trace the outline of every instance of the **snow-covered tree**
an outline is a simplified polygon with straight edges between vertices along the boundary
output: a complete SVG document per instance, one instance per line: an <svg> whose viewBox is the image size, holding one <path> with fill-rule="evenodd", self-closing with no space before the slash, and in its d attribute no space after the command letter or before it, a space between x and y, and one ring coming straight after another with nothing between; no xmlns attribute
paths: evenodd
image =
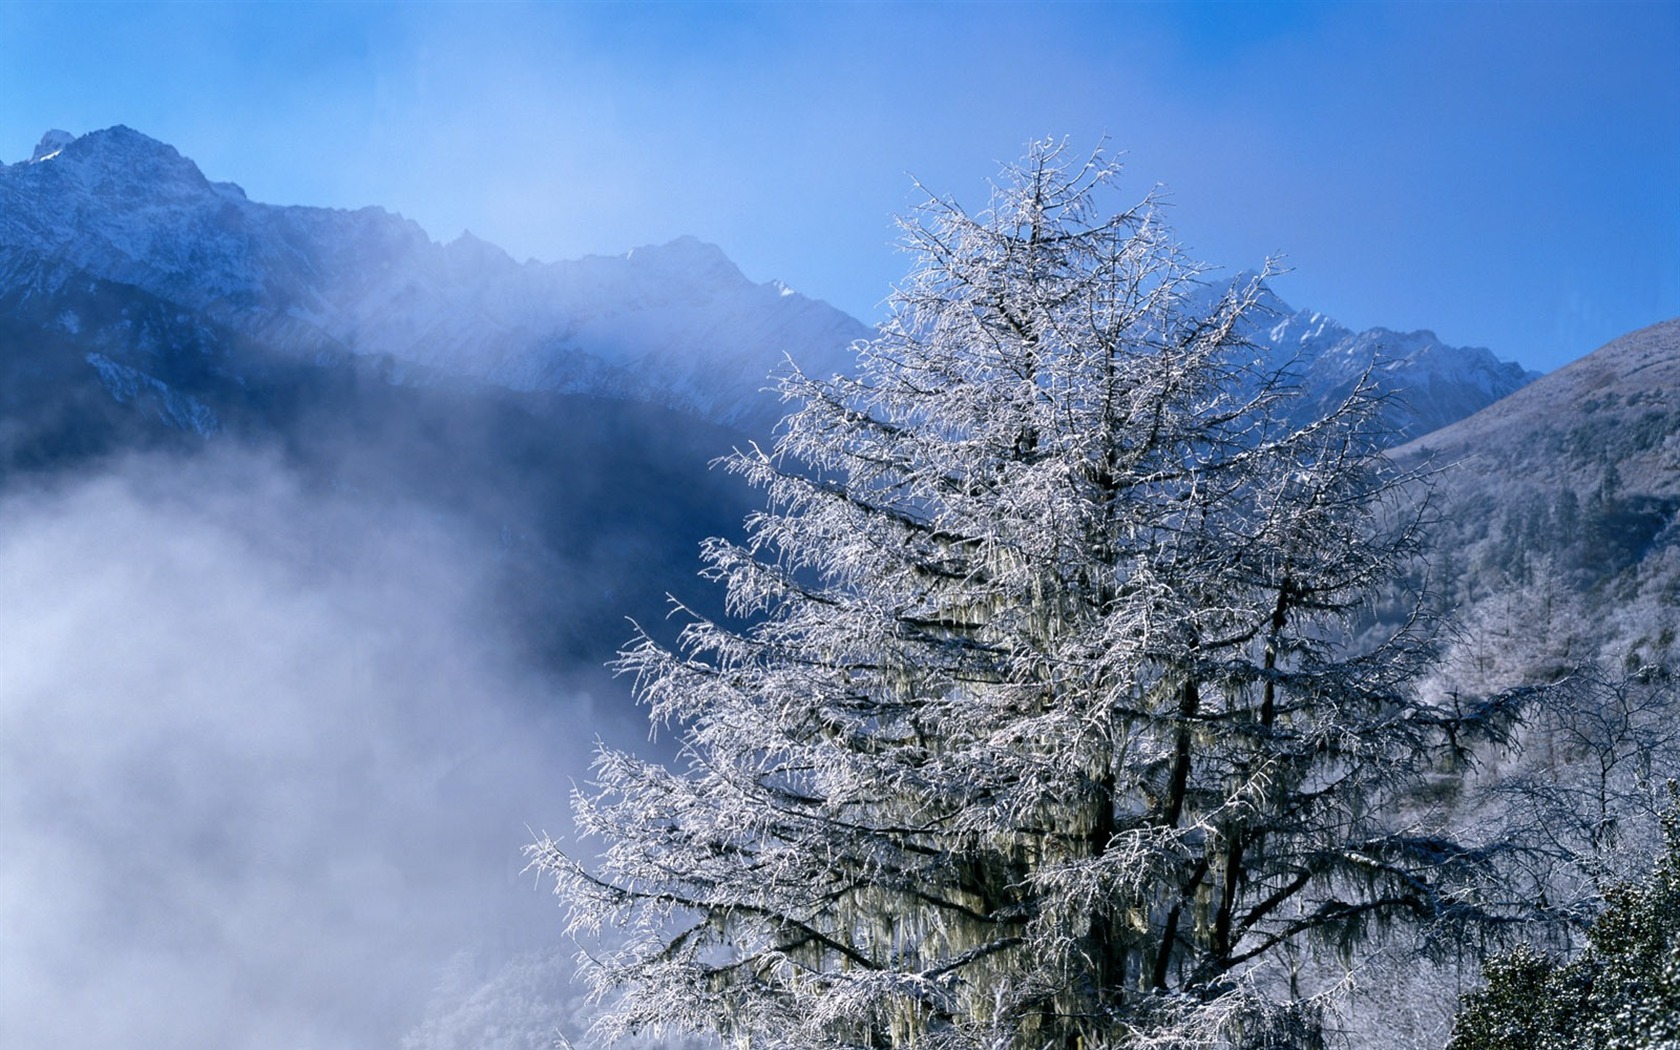
<svg viewBox="0 0 1680 1050"><path fill-rule="evenodd" d="M1043 143L1003 174L987 210L975 215L936 197L902 224L917 263L853 378L789 378L782 389L795 406L773 451L746 450L726 462L768 493L745 544L711 542L706 573L726 587L731 621L691 620L674 652L644 637L620 657L655 719L681 734L680 769L605 750L576 807L579 830L603 843L595 857L545 838L531 848L536 866L554 875L577 934L614 930L586 959L586 972L608 1003L604 1031L705 1030L741 1046L1062 1048L1169 1044L1178 1037L1284 1046L1308 1041L1311 1004L1260 1009L1256 988L1289 998L1291 967L1315 948L1351 954L1368 931L1397 922L1456 928L1486 915L1476 898L1488 857L1431 833L1410 793L1498 722L1496 706L1424 703L1410 686L1429 650L1413 628L1352 648L1352 623L1416 555L1416 518L1382 459L1369 389L1308 427L1286 426L1287 377L1260 371L1242 335L1257 305L1258 279L1220 288L1185 257L1152 200L1109 218L1098 209L1117 169Z"/></svg>
<svg viewBox="0 0 1680 1050"><path fill-rule="evenodd" d="M1486 985L1466 997L1447 1050L1669 1050L1680 1045L1680 799L1671 780L1662 825L1665 847L1647 878L1613 886L1588 934L1588 945L1579 956L1564 963L1525 945L1491 961L1486 970Z"/></svg>
<svg viewBox="0 0 1680 1050"><path fill-rule="evenodd" d="M1488 800L1513 837L1530 841L1530 854L1541 867L1545 892L1563 913L1591 911L1611 886L1627 881L1646 868L1661 846L1662 785L1680 775L1672 672L1657 666L1615 673L1595 663L1578 667L1544 692L1544 702L1530 705L1516 762L1487 785Z"/></svg>

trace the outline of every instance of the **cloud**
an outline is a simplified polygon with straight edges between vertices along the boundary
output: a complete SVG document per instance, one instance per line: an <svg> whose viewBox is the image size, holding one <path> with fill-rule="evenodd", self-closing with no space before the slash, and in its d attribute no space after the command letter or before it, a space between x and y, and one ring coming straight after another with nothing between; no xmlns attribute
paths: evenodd
<svg viewBox="0 0 1680 1050"><path fill-rule="evenodd" d="M0 982L0 1045L53 1047L314 1048L393 1046L420 1019L439 976L462 950L506 958L556 940L560 915L520 870L527 825L562 820L570 778L585 768L592 716L587 698L560 698L552 682L519 663L494 610L491 565L434 512L307 489L268 459L241 453L193 460L144 459L71 483L13 492L0 501Z"/></svg>

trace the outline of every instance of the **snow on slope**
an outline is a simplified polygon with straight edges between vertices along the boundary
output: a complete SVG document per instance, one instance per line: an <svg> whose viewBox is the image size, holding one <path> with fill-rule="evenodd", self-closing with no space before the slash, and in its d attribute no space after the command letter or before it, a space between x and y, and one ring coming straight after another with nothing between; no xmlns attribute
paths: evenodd
<svg viewBox="0 0 1680 1050"><path fill-rule="evenodd" d="M850 344L870 332L838 309L789 291L778 282L752 283L715 247L688 237L625 254L556 263L516 262L499 249L467 234L445 246L433 242L417 224L377 207L354 211L256 204L232 183L213 183L172 147L120 126L78 137L50 131L30 161L0 168L0 281L40 284L41 295L80 274L132 285L270 346L306 356L346 352L390 359L395 367L482 380L520 390L579 392L640 398L689 409L720 423L758 423L775 412L775 401L759 393L789 354L809 371L826 372L847 366Z"/></svg>
<svg viewBox="0 0 1680 1050"><path fill-rule="evenodd" d="M1495 405L1397 449L1398 456L1455 464L1456 473L1498 478L1551 487L1600 488L1608 468L1614 464L1619 490L1680 500L1680 321L1679 317L1624 335Z"/></svg>
<svg viewBox="0 0 1680 1050"><path fill-rule="evenodd" d="M69 281L90 277L132 286L263 346L309 361L355 354L387 363L396 381L419 382L458 376L519 390L598 394L650 401L691 411L714 422L762 429L782 411L765 389L790 355L805 371L822 374L850 369L850 344L872 332L839 310L773 282L752 283L716 247L688 237L614 256L553 263L520 262L469 233L443 246L413 222L374 206L353 211L256 203L232 183L213 183L173 148L120 125L79 137L49 131L29 161L0 168L0 282L50 297ZM1431 332L1352 331L1319 314L1295 309L1268 294L1265 322L1248 334L1274 362L1295 371L1306 394L1299 413L1317 414L1337 404L1373 363L1379 384L1400 394L1387 421L1402 440L1462 419L1535 377L1483 349L1446 347Z"/></svg>
<svg viewBox="0 0 1680 1050"><path fill-rule="evenodd" d="M1368 372L1381 389L1397 395L1386 411L1386 421L1401 441L1416 437L1457 421L1512 393L1540 375L1499 359L1487 348L1446 346L1432 331L1398 332L1379 327L1356 333L1321 313L1294 309L1268 290L1261 302L1264 323L1250 335L1274 367L1285 367L1299 377L1310 409L1322 413L1346 396Z"/></svg>

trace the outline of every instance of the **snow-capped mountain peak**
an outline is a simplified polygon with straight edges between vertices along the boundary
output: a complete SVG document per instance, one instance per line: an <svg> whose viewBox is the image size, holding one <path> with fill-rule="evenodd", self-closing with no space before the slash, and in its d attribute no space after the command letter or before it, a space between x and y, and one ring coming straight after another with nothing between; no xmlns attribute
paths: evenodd
<svg viewBox="0 0 1680 1050"><path fill-rule="evenodd" d="M522 390L550 390L643 398L688 409L714 421L766 423L781 410L762 390L789 354L818 372L844 366L851 342L869 334L861 323L826 304L749 280L719 247L690 236L624 253L557 263L517 263L499 248L467 233L446 245L436 243L415 223L377 207L355 211L252 203L232 184L211 182L174 148L120 125L78 137L49 132L32 163L0 168L0 274L24 274L56 286L75 274L128 285L239 333L252 343L308 359L349 355L389 359L405 375L457 376Z"/></svg>
<svg viewBox="0 0 1680 1050"><path fill-rule="evenodd" d="M1487 348L1450 346L1429 330L1402 332L1380 327L1357 332L1321 312L1291 307L1269 287L1262 288L1257 322L1249 335L1269 366L1295 376L1306 396L1299 410L1308 415L1328 410L1341 401L1367 374L1394 396L1385 410L1386 421L1398 440L1406 440L1445 426L1519 389L1539 375L1497 357ZM1235 283L1246 283L1254 274L1240 274Z"/></svg>
<svg viewBox="0 0 1680 1050"><path fill-rule="evenodd" d="M55 158L67 146L76 138L66 131L54 129L46 132L35 149L28 163L37 163Z"/></svg>
<svg viewBox="0 0 1680 1050"><path fill-rule="evenodd" d="M77 136L58 130L47 131L36 148L30 164L38 165L47 160L58 161L51 168L73 167L87 171L91 176L111 180L112 185L185 182L196 187L207 187L209 183L194 163L181 155L174 147L122 125Z"/></svg>

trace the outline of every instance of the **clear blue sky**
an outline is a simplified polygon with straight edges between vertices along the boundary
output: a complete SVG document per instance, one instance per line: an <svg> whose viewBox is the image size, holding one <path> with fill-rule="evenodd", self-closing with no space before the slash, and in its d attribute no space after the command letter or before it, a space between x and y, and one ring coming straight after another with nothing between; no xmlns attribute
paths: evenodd
<svg viewBox="0 0 1680 1050"><path fill-rule="evenodd" d="M468 229L524 258L611 253L689 233L717 242L757 281L775 277L870 320L907 261L893 250L890 217L916 199L909 176L970 205L983 204L987 177L1035 136L1066 136L1081 147L1105 138L1124 154L1132 194L1162 182L1172 194L1174 223L1199 257L1238 270L1281 251L1295 271L1278 283L1284 297L1360 327L1422 328L1549 370L1625 331L1680 314L1680 4L1215 4L1075 3L221 4L0 3L0 160L23 160L48 127L80 133L122 122L176 146L214 178L238 182L258 201L339 206L383 205L417 220L441 241Z"/></svg>

